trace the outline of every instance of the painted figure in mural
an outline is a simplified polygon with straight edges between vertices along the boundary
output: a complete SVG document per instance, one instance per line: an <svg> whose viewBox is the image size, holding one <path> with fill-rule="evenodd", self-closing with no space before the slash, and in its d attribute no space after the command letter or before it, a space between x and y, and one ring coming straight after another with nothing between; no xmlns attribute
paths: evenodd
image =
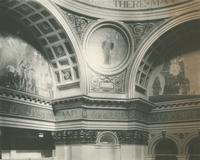
<svg viewBox="0 0 200 160"><path fill-rule="evenodd" d="M186 78L185 72L185 68L183 59L177 57L164 64L163 68L161 72L161 73L164 77L165 81L164 90L163 94L185 94L185 95L189 94L190 88L190 83L188 78Z"/></svg>
<svg viewBox="0 0 200 160"><path fill-rule="evenodd" d="M48 97L52 95L52 86L53 86L52 82L52 78L50 73L49 66L45 59L41 56L40 52L39 52L29 44L25 42L20 38L6 33L3 36L0 32L0 86L16 90L30 93L39 95L48 96Z"/></svg>
<svg viewBox="0 0 200 160"><path fill-rule="evenodd" d="M160 81L158 76L157 76L154 81L153 86L152 84L153 94L154 96L159 95L160 95L161 90L162 90Z"/></svg>
<svg viewBox="0 0 200 160"><path fill-rule="evenodd" d="M34 74L35 76L35 71L32 66L30 62L27 62L27 61L23 59L19 64L19 71L21 74L20 79L20 83L19 88L22 90L29 92L36 93L36 85L35 78Z"/></svg>
<svg viewBox="0 0 200 160"><path fill-rule="evenodd" d="M104 56L104 64L109 65L111 64L111 50L113 50L114 46L114 44L111 39L110 37L106 37L106 40L102 42L102 48Z"/></svg>
<svg viewBox="0 0 200 160"><path fill-rule="evenodd" d="M11 65L7 65L6 70L7 70L8 80L7 78L8 82L7 87L10 87L15 88L15 67Z"/></svg>

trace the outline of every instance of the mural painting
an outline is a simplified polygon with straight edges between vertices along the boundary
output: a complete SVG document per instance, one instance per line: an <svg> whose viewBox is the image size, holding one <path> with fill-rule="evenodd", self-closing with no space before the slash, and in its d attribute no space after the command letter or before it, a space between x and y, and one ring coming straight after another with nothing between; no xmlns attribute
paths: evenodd
<svg viewBox="0 0 200 160"><path fill-rule="evenodd" d="M180 56L175 57L167 61L165 61L162 65L158 66L155 70L157 70L155 74L155 71L151 78L152 82L150 90L150 96L163 95L199 95L200 93L200 86L199 82L200 78L199 70L200 66L200 56L199 54L200 50L187 54L184 54Z"/></svg>
<svg viewBox="0 0 200 160"><path fill-rule="evenodd" d="M93 32L88 41L87 46L87 58L90 64L103 68L113 68L119 65L124 61L128 54L128 43L126 37L119 31L117 29L105 26L105 27L100 28Z"/></svg>
<svg viewBox="0 0 200 160"><path fill-rule="evenodd" d="M24 41L18 37L16 37L10 34L5 33L1 33L0 36L0 86L8 88L26 92L43 96L47 97L51 97L52 95L52 79L50 70L49 66L47 62L38 51L29 44Z"/></svg>

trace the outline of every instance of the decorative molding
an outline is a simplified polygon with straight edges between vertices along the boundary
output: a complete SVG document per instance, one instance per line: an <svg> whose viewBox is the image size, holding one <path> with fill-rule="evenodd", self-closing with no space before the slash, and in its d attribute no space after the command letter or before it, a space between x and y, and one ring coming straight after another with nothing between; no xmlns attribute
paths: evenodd
<svg viewBox="0 0 200 160"><path fill-rule="evenodd" d="M177 122L175 123L180 122L188 121L186 122L193 121L199 121L200 113L200 109L198 108L199 109L194 109L180 110L170 111L156 112L152 112L149 118L149 120L150 124L159 123L167 123L174 122L172 123Z"/></svg>
<svg viewBox="0 0 200 160"><path fill-rule="evenodd" d="M88 17L80 15L75 14L69 11L63 9L64 13L66 17L69 21L74 29L75 29L77 34L82 41L82 39L85 33L88 26L89 25L94 21L94 20Z"/></svg>
<svg viewBox="0 0 200 160"><path fill-rule="evenodd" d="M84 108L69 109L59 110L55 111L55 115L56 119L57 122L72 121L82 120L89 121L101 121L120 122L131 122L136 121L142 123L148 123L148 117L149 115L150 114L139 111L134 110L136 109L117 109L117 106L115 109L103 108L105 109L101 108L101 110L98 106L98 109L93 108L93 109L84 107Z"/></svg>
<svg viewBox="0 0 200 160"><path fill-rule="evenodd" d="M78 130L66 130L53 132L53 135L54 139L57 143L74 144L96 144L97 136L98 138L98 133L103 131L97 130L87 130L82 129ZM113 132L117 137L119 141L119 144L134 144L147 145L148 141L148 132L144 131L136 130L128 130L130 131L124 130L114 130L108 132Z"/></svg>
<svg viewBox="0 0 200 160"><path fill-rule="evenodd" d="M44 121L33 119L21 117L1 116L0 114L0 126L16 128L33 129L41 130L45 130L54 131L56 127L55 126L55 122L51 121Z"/></svg>
<svg viewBox="0 0 200 160"><path fill-rule="evenodd" d="M130 58L134 56L134 42L130 28L124 23L123 22L104 19L100 19L91 25L90 26L85 34L83 42L83 53L88 66L89 67L97 72L102 74L105 75L113 75L121 72L125 70L129 64L130 60ZM93 51L93 50L95 50L95 55ZM104 53L103 50L103 45L104 47Z"/></svg>
<svg viewBox="0 0 200 160"><path fill-rule="evenodd" d="M89 92L94 93L105 93L103 92L110 93L125 93L125 84L126 70L116 75L112 75L110 76L106 75L102 75L91 71L89 73Z"/></svg>
<svg viewBox="0 0 200 160"><path fill-rule="evenodd" d="M167 4L168 2L169 7L163 7L155 9L152 12L152 9L140 10L135 10L132 8L128 8L127 10L117 9L109 9L105 8L97 7L97 5L93 6L80 3L76 1L68 0L53 0L55 3L65 8L77 13L83 14L89 16L93 15L92 16L97 18L108 19L118 20L127 21L143 21L147 20L160 19L177 16L188 12L191 11L191 7L194 10L198 9L199 1L197 0L193 0L189 1L186 3L180 3L180 5L172 5L170 4L175 4L177 2L170 0L155 0L154 2L163 6L163 4ZM122 4L123 2L129 5L134 4L126 0L127 1L121 0ZM136 0L137 2L138 4L138 1L140 5L140 0ZM118 4L121 1L117 1ZM158 3L162 1L162 4ZM180 2L184 2L186 1L182 1ZM102 0L101 3L103 3Z"/></svg>
<svg viewBox="0 0 200 160"><path fill-rule="evenodd" d="M32 119L44 121L49 121L53 122L55 121L54 117L53 110L49 108L50 109L39 107L35 107L34 105L17 102L8 101L4 100L0 100L0 115L5 116L17 117L22 118Z"/></svg>
<svg viewBox="0 0 200 160"><path fill-rule="evenodd" d="M155 103L155 107L153 109L154 112L158 111L173 111L177 110L194 109L198 109L200 105L200 100L199 96L174 96L175 97L169 96L160 96L156 97L152 98L156 100ZM159 97L160 97L161 102L158 102ZM176 99L174 98L176 97Z"/></svg>
<svg viewBox="0 0 200 160"><path fill-rule="evenodd" d="M89 106L91 106L87 108L92 108L96 109L101 108L110 108L114 107L120 109L126 108L127 109L134 109L145 112L150 112L150 111L154 105L154 104L146 100L140 98L124 99L105 98L96 98L85 96L75 96L73 97L64 98L56 99L52 100L52 105L55 111L57 110L64 109L76 108L82 106L86 107ZM76 103L76 105L72 104L75 103ZM121 107L123 108L120 108Z"/></svg>
<svg viewBox="0 0 200 160"><path fill-rule="evenodd" d="M21 91L18 91L16 90L3 87L0 87L0 97L9 98L13 99L20 100L28 102L33 102L38 104L38 103L42 105L50 105L51 103L50 98L42 97L43 96L38 96L34 94L29 93Z"/></svg>
<svg viewBox="0 0 200 160"><path fill-rule="evenodd" d="M118 9L119 11L126 10L139 10L154 9L167 7L176 5L181 4L185 2L187 2L190 0L175 0L177 1L171 0L113 0L115 1L109 0L111 1L105 0L75 0L75 2L90 6L98 8L114 9Z"/></svg>
<svg viewBox="0 0 200 160"><path fill-rule="evenodd" d="M135 47L135 51L139 45L140 45L141 41L145 39L150 32L154 30L154 29L159 27L159 25L165 20L158 20L160 21L156 20L158 21L145 22L141 22L129 23L127 24L131 27L133 36L134 37Z"/></svg>
<svg viewBox="0 0 200 160"><path fill-rule="evenodd" d="M119 143L118 138L115 132L107 131L101 131L103 132L98 132L96 140L96 144L101 145L99 146L112 145L118 145Z"/></svg>
<svg viewBox="0 0 200 160"><path fill-rule="evenodd" d="M58 123L62 123L76 121L96 121L123 122L137 122L144 123L144 124L148 123L148 117L152 107L152 104L146 102L141 100L142 99L128 100L120 100L116 101L111 99L95 99L87 97L78 97L73 99L69 99L65 101L54 102L53 105L55 115L57 124Z"/></svg>

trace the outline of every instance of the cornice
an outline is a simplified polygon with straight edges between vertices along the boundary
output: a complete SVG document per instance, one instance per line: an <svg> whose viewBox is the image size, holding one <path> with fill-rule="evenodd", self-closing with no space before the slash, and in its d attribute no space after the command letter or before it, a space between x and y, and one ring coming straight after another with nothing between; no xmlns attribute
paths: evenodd
<svg viewBox="0 0 200 160"><path fill-rule="evenodd" d="M91 97L83 95L82 96L78 96L65 98L57 99L52 100L52 106L56 108L56 106L73 103L75 102L80 104L83 107L85 104L90 105L95 105L95 108L99 108L100 107L104 108L108 107L117 106L119 107L120 106L126 109L135 109L144 108L148 111L150 111L154 106L154 104L149 101L145 100L141 98L126 99L104 98L99 98Z"/></svg>
<svg viewBox="0 0 200 160"><path fill-rule="evenodd" d="M19 101L32 102L36 104L46 105L50 105L51 99L46 97L44 97L37 95L25 92L15 90L3 87L0 87L0 97L8 98L10 99L14 99Z"/></svg>
<svg viewBox="0 0 200 160"><path fill-rule="evenodd" d="M177 110L194 109L200 109L200 97L198 96L176 96L175 95L176 99L172 97L170 101L170 98L169 97L164 101L161 100L164 99L165 95L162 99L162 97L160 98L161 102L155 102L155 107L153 108L153 112L158 111L162 111L160 112L167 111Z"/></svg>
<svg viewBox="0 0 200 160"><path fill-rule="evenodd" d="M70 0L54 0L52 1L63 8L70 10L77 13L91 17L106 19L118 20L127 21L138 21L151 20L167 18L176 16L189 12L193 10L199 9L200 1L198 0L192 0L192 1L179 4L166 7L162 7L157 9L135 10L127 10L113 9L99 8L96 6L92 6Z"/></svg>

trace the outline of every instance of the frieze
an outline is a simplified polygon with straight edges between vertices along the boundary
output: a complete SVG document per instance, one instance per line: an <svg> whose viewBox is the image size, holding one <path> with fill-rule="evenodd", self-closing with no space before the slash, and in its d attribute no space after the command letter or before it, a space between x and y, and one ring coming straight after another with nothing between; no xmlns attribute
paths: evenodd
<svg viewBox="0 0 200 160"><path fill-rule="evenodd" d="M102 121L106 120L107 121L114 121L119 122L119 121L123 122L134 121L138 121L143 123L147 123L149 114L147 113L142 112L134 110L118 109L96 109L82 108L79 108L75 109L71 109L61 110L55 111L55 115L56 119L57 122L62 121L84 120L89 120Z"/></svg>
<svg viewBox="0 0 200 160"><path fill-rule="evenodd" d="M162 123L173 122L184 121L188 121L199 120L200 114L200 110L198 109L190 109L186 110L181 110L171 111L159 112L155 112L151 113L149 122L154 123Z"/></svg>
<svg viewBox="0 0 200 160"><path fill-rule="evenodd" d="M88 110L87 113L88 116L87 117L88 119L95 120L105 120L120 121L128 121L128 112L125 110Z"/></svg>
<svg viewBox="0 0 200 160"><path fill-rule="evenodd" d="M126 99L122 100L94 98L92 98L85 96L76 96L78 97L73 97L65 99L61 99L54 101L53 101L52 105L55 113L56 121L66 121L81 120L98 120L121 121L138 121L142 122L147 123L148 119L148 116L153 106L153 104L141 99L132 99L130 100Z"/></svg>
<svg viewBox="0 0 200 160"><path fill-rule="evenodd" d="M142 40L146 39L144 38L148 36L147 35L157 27L159 27L159 25L164 21L160 21L160 20L158 21L144 22L140 22L130 23L128 24L131 28L134 39L135 49L137 49L137 48L142 41Z"/></svg>
<svg viewBox="0 0 200 160"><path fill-rule="evenodd" d="M117 93L121 94L125 92L125 87L124 80L125 82L126 71L123 71L122 73L115 75L104 75L95 73L91 71L89 74L89 91L92 93L105 93L103 92L112 93Z"/></svg>
<svg viewBox="0 0 200 160"><path fill-rule="evenodd" d="M86 130L82 129L80 130L66 130L53 132L53 136L54 140L58 143L73 144L96 144L97 137L99 132L103 132L99 130ZM135 144L146 145L148 142L148 132L144 131L136 130L113 130L109 132L114 132L118 139L120 144Z"/></svg>
<svg viewBox="0 0 200 160"><path fill-rule="evenodd" d="M92 23L94 20L88 17L80 16L70 12L66 10L64 10L65 15L67 19L68 19L72 26L76 31L78 36L79 36L79 37L81 40L86 30L88 25Z"/></svg>
<svg viewBox="0 0 200 160"><path fill-rule="evenodd" d="M151 9L155 9L159 8L168 7L174 5L180 4L184 2L189 2L189 0L73 0L76 2L84 3L85 5L89 5L97 7L101 7L109 9L113 9L130 10L136 10Z"/></svg>
<svg viewBox="0 0 200 160"><path fill-rule="evenodd" d="M200 105L199 97L198 99L191 98L193 99L185 100L179 100L177 99L176 101L172 100L174 101L169 101L157 103L156 104L153 110L155 111L168 110L181 109L185 109L198 108Z"/></svg>
<svg viewBox="0 0 200 160"><path fill-rule="evenodd" d="M49 98L44 98L46 97L39 96L29 93L24 92L11 89L3 87L0 87L0 97L6 98L10 98L22 101L37 103L43 105L47 105L47 106L51 104L49 103L51 103Z"/></svg>
<svg viewBox="0 0 200 160"><path fill-rule="evenodd" d="M61 121L64 120L75 120L84 118L86 116L83 116L84 114L82 110L83 109L71 109L67 110L60 110L55 112L56 121L57 120Z"/></svg>
<svg viewBox="0 0 200 160"><path fill-rule="evenodd" d="M24 104L20 103L12 102L1 100L0 101L0 114L3 115L8 115L20 117L24 117L27 118L36 119L48 121L54 121L54 115L52 110L43 108L36 107L29 104Z"/></svg>

